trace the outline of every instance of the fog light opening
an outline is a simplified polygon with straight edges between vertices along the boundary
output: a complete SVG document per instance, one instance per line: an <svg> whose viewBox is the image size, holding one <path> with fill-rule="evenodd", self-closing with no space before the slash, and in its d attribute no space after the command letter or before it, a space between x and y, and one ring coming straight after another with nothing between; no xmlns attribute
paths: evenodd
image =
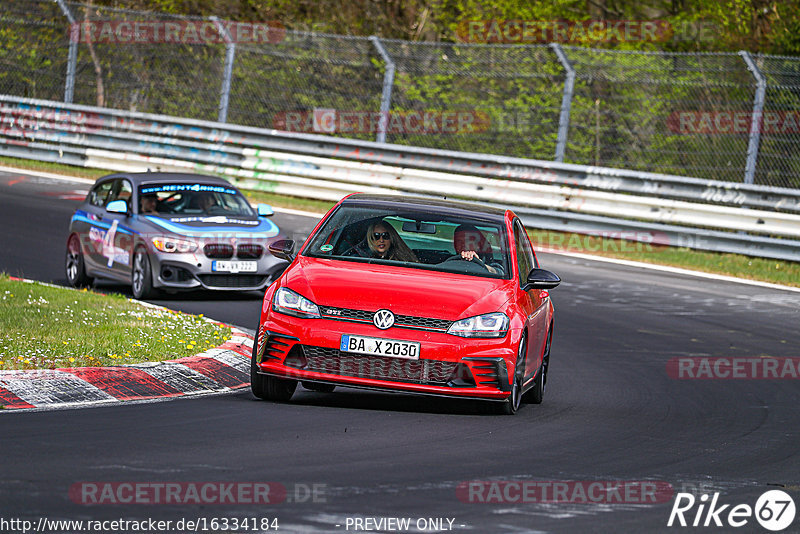
<svg viewBox="0 0 800 534"><path fill-rule="evenodd" d="M447 384L450 387L475 387L476 385L475 379L471 371L468 366L460 362L453 371L448 379Z"/></svg>
<svg viewBox="0 0 800 534"><path fill-rule="evenodd" d="M308 362L300 345L295 345L289 352L288 356L284 359L284 365L287 366L302 369L307 368Z"/></svg>

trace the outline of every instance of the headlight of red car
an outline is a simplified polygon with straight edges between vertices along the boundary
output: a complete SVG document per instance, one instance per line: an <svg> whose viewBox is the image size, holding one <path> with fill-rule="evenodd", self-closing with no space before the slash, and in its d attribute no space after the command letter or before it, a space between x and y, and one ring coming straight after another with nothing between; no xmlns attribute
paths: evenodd
<svg viewBox="0 0 800 534"><path fill-rule="evenodd" d="M448 334L464 337L473 338L499 338L505 336L509 327L509 319L504 313L498 312L491 313L467 318L454 322L448 330Z"/></svg>
<svg viewBox="0 0 800 534"><path fill-rule="evenodd" d="M302 318L321 318L320 313L317 305L299 294L287 288L282 287L275 292L272 303L272 309L278 312Z"/></svg>

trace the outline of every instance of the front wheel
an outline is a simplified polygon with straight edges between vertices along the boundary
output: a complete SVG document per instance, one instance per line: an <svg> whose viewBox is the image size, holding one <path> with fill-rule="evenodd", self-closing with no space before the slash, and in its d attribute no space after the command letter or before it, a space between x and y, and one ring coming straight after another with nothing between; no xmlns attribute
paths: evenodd
<svg viewBox="0 0 800 534"><path fill-rule="evenodd" d="M512 389L508 398L499 405L499 413L502 415L513 415L517 413L522 403L522 394L525 371L526 353L526 340L524 336L519 343L518 354L514 370L514 378L512 384Z"/></svg>
<svg viewBox="0 0 800 534"><path fill-rule="evenodd" d="M145 248L140 246L135 251L133 260L132 281L132 291L134 298L139 300L147 298L154 294L151 267L147 252Z"/></svg>
<svg viewBox="0 0 800 534"><path fill-rule="evenodd" d="M523 397L523 402L533 404L542 404L546 388L547 374L549 365L550 347L551 346L552 330L549 331L546 345L541 366L537 373L534 385Z"/></svg>
<svg viewBox="0 0 800 534"><path fill-rule="evenodd" d="M79 288L88 286L92 284L93 279L86 274L84 258L80 244L80 240L77 234L72 234L68 240L65 262L65 270L68 281L71 286Z"/></svg>
<svg viewBox="0 0 800 534"><path fill-rule="evenodd" d="M254 340L251 360L250 373L251 390L254 396L260 399L281 402L286 402L290 400L293 395L297 385L297 380L282 379L275 377L259 374L259 370L258 361L260 357L259 350L259 336L258 329Z"/></svg>

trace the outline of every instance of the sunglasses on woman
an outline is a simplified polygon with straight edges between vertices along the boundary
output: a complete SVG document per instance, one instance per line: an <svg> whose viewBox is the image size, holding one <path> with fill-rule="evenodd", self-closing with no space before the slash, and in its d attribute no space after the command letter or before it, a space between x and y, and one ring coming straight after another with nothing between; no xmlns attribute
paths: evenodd
<svg viewBox="0 0 800 534"><path fill-rule="evenodd" d="M373 239L377 241L378 240L382 239L386 240L390 240L391 238L389 232L376 232L372 234Z"/></svg>

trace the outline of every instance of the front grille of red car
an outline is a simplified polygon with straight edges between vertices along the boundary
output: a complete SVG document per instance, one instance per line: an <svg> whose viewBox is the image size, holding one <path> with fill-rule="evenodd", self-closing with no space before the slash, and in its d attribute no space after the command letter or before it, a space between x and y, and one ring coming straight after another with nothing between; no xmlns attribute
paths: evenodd
<svg viewBox="0 0 800 534"><path fill-rule="evenodd" d="M402 315L395 315L395 320L394 327L446 332L452 324L452 321L422 317ZM367 323L372 323L375 312L353 309L329 307L324 306L319 309L325 318L356 322Z"/></svg>
<svg viewBox="0 0 800 534"><path fill-rule="evenodd" d="M446 385L458 363L434 360L410 360L387 357L344 353L336 349L303 345L303 351L305 358L305 370L336 375L392 381L409 382L442 386ZM291 362L285 362L288 366Z"/></svg>

